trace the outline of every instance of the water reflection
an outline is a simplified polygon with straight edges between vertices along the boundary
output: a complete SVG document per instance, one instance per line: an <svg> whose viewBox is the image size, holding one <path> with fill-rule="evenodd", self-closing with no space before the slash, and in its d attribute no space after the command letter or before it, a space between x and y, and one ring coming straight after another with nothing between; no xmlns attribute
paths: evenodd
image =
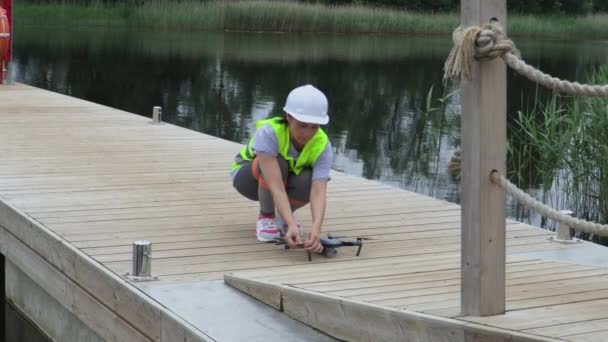
<svg viewBox="0 0 608 342"><path fill-rule="evenodd" d="M442 80L442 66L452 44L448 37L309 35L179 32L149 32L130 30L64 30L17 26L15 46L18 81L143 115L150 116L152 105L163 106L163 118L172 123L237 142L247 142L256 120L280 114L286 94L297 85L312 83L324 91L329 98L331 122L327 128L336 156L334 168L455 202L459 201L458 181L447 176L445 166L459 140L460 111L458 94L446 98L454 89L445 89ZM558 77L582 81L589 66L606 62L608 45L581 41L537 41L522 41L517 44L527 61ZM535 96L546 97L549 93L510 73L508 80L508 120L512 121L517 111L530 105ZM432 96L426 99L432 87Z"/></svg>

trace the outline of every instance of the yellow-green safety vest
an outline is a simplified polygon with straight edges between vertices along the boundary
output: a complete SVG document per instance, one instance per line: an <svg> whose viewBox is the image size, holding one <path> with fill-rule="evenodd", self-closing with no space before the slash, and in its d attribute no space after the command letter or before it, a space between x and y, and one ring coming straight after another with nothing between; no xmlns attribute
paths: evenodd
<svg viewBox="0 0 608 342"><path fill-rule="evenodd" d="M289 154L290 140L289 127L284 118L278 117L277 117L256 122L256 132L261 127L267 124L271 125L277 137L279 148L278 153L289 163L290 171L297 175L306 167L312 167L324 150L328 142L328 138L325 132L320 127L310 141L307 141L296 162ZM254 159L255 155L252 146L255 136L255 132L253 137L251 138L248 144L241 150L240 155L246 162ZM235 162L232 166L232 170L238 169L242 164Z"/></svg>

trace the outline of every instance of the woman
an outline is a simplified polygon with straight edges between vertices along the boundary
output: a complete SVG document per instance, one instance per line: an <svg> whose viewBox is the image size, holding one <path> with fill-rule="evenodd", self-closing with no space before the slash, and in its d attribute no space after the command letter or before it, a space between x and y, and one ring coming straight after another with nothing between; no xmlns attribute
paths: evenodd
<svg viewBox="0 0 608 342"><path fill-rule="evenodd" d="M260 202L260 212L255 225L258 241L271 241L278 238L283 234L286 241L291 248L303 247L307 250L319 253L324 249L319 241L325 212L327 183L330 179L330 173L333 155L330 143L326 134L319 126L329 122L327 99L323 93L310 84L293 89L288 96L284 107L285 117L277 117L257 122L255 135L236 157L232 172L233 184L237 191L246 197ZM312 224L306 241L302 241L302 231L293 214L296 210L311 202ZM275 223L275 211L280 215Z"/></svg>

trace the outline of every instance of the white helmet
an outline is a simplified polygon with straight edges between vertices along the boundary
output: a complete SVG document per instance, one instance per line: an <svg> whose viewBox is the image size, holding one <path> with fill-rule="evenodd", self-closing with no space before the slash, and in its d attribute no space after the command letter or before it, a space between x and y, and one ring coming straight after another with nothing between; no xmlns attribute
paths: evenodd
<svg viewBox="0 0 608 342"><path fill-rule="evenodd" d="M283 110L296 119L296 120L307 123L311 123L324 125L328 123L329 117L327 113L328 103L326 96L318 89L311 85L306 85L293 89L288 95L285 106Z"/></svg>

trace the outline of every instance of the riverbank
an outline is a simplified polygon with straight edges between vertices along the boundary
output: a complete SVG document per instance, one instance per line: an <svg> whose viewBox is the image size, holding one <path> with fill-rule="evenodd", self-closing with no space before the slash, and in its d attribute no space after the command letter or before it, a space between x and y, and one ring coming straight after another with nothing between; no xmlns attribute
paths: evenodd
<svg viewBox="0 0 608 342"><path fill-rule="evenodd" d="M398 34L449 34L459 23L459 15L455 13L428 14L407 12L402 10L348 6L332 7L321 5L266 1L196 2L167 3L163 1L149 1L139 5L69 4L21 4L15 7L16 22L26 25L45 25L142 27L168 30L185 30L288 32L351 33ZM510 35L534 37L582 37L597 39L608 37L608 15L603 14L575 17L549 16L543 17L515 15L510 15L508 29Z"/></svg>

